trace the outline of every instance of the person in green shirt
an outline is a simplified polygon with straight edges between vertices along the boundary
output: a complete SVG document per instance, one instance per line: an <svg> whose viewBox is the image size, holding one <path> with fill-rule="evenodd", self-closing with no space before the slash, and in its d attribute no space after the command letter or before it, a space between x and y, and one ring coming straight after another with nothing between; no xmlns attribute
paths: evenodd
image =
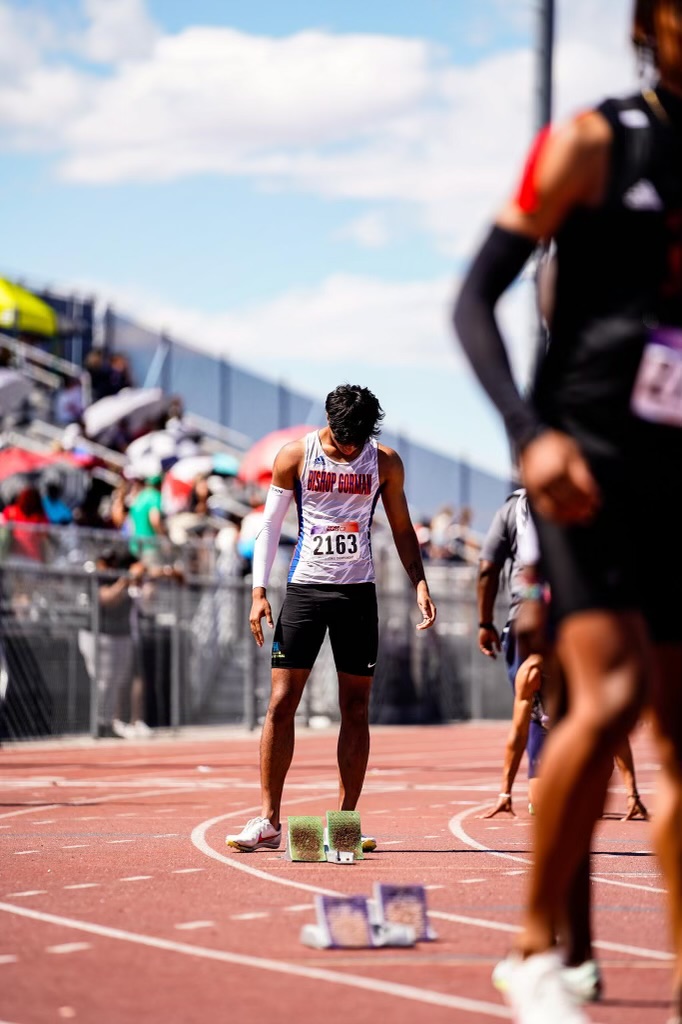
<svg viewBox="0 0 682 1024"><path fill-rule="evenodd" d="M146 559L153 558L158 549L158 544L155 540L151 543L138 543L136 538L149 539L156 538L165 534L165 526L163 521L161 492L162 474L158 473L150 476L146 479L144 488L138 494L132 503L129 510L129 517L131 538L130 549L133 554Z"/></svg>

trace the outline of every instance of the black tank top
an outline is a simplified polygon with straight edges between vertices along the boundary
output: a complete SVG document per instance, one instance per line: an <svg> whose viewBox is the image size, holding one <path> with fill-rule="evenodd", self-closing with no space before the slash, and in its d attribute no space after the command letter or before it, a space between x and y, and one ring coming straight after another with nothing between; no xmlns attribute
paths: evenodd
<svg viewBox="0 0 682 1024"><path fill-rule="evenodd" d="M682 453L682 429L645 423L630 411L630 401L649 327L659 323L682 328L682 101L659 88L655 94L639 95L623 100L608 100L597 109L606 118L614 132L607 193L600 206L575 208L556 235L557 283L550 344L537 374L533 400L544 422L571 433L595 459L623 458L648 449L652 442L663 454Z"/></svg>

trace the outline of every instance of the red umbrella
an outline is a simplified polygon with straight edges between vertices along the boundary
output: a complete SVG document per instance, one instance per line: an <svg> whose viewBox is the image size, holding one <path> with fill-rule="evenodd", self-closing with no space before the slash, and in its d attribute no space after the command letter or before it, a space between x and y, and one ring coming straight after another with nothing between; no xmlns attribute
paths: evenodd
<svg viewBox="0 0 682 1024"><path fill-rule="evenodd" d="M298 425L274 431L266 435L254 444L245 454L239 467L238 478L245 483L267 484L272 476L272 468L276 455L285 444L298 439L318 428L308 425Z"/></svg>
<svg viewBox="0 0 682 1024"><path fill-rule="evenodd" d="M0 481L17 474L26 474L42 469L46 466L54 463L65 462L72 465L82 466L91 464L93 460L89 457L82 458L67 452L35 452L16 447L0 450Z"/></svg>

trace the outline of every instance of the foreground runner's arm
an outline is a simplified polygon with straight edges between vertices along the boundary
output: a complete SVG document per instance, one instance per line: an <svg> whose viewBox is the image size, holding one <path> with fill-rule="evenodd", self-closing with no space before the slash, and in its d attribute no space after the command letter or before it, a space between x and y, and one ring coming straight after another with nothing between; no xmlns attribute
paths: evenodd
<svg viewBox="0 0 682 1024"><path fill-rule="evenodd" d="M273 478L265 503L263 524L255 540L252 571L252 604L249 618L250 628L255 641L259 647L263 646L264 640L261 620L264 616L271 629L274 625L271 607L266 595L266 588L277 551L284 519L292 498L299 465L302 455L302 441L297 441L285 446L278 454L273 467Z"/></svg>
<svg viewBox="0 0 682 1024"><path fill-rule="evenodd" d="M436 618L436 607L431 598L425 576L419 544L410 516L404 491L404 469L402 461L396 451L380 445L378 451L380 474L382 482L381 491L382 500L399 557L416 591L417 603L422 615L422 621L416 626L416 630L423 630L432 626Z"/></svg>
<svg viewBox="0 0 682 1024"><path fill-rule="evenodd" d="M599 492L588 466L573 438L544 426L531 406L520 395L514 381L504 343L495 316L495 304L523 268L539 240L551 240L569 212L578 205L591 206L599 201L606 185L612 137L609 125L600 114L591 113L550 134L541 135L530 157L521 188L516 198L505 207L473 262L461 290L454 314L455 326L462 345L480 381L502 415L513 445L520 451L521 471L533 505L540 514L559 522L583 521L592 517L599 503Z"/></svg>

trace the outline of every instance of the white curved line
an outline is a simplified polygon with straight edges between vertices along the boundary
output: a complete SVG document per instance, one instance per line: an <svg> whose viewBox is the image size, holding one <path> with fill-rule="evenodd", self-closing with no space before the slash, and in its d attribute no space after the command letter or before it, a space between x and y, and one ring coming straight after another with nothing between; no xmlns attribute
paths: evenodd
<svg viewBox="0 0 682 1024"><path fill-rule="evenodd" d="M465 818L487 808L488 804L482 804L475 807L467 808L449 820L449 827L454 836L467 846L493 856L529 865L533 862L525 857L501 851L495 851L471 837L465 830L462 823ZM664 951L615 943L599 940L594 943L595 947L614 952L619 952L661 961L671 961L675 959L673 955ZM666 893L665 889L642 886L630 883L615 882L597 875L593 875L592 880L608 884L649 892ZM503 926L498 923L496 928L507 931L519 931L519 927L507 925ZM437 913L433 916L442 916Z"/></svg>
<svg viewBox="0 0 682 1024"><path fill-rule="evenodd" d="M107 938L199 958L349 987L397 997L421 1003L461 1010L494 1017L507 1019L511 1016L507 1009L499 1005L381 980L265 958L261 958L198 946L59 916L0 902L0 911L29 919L62 926Z"/></svg>

